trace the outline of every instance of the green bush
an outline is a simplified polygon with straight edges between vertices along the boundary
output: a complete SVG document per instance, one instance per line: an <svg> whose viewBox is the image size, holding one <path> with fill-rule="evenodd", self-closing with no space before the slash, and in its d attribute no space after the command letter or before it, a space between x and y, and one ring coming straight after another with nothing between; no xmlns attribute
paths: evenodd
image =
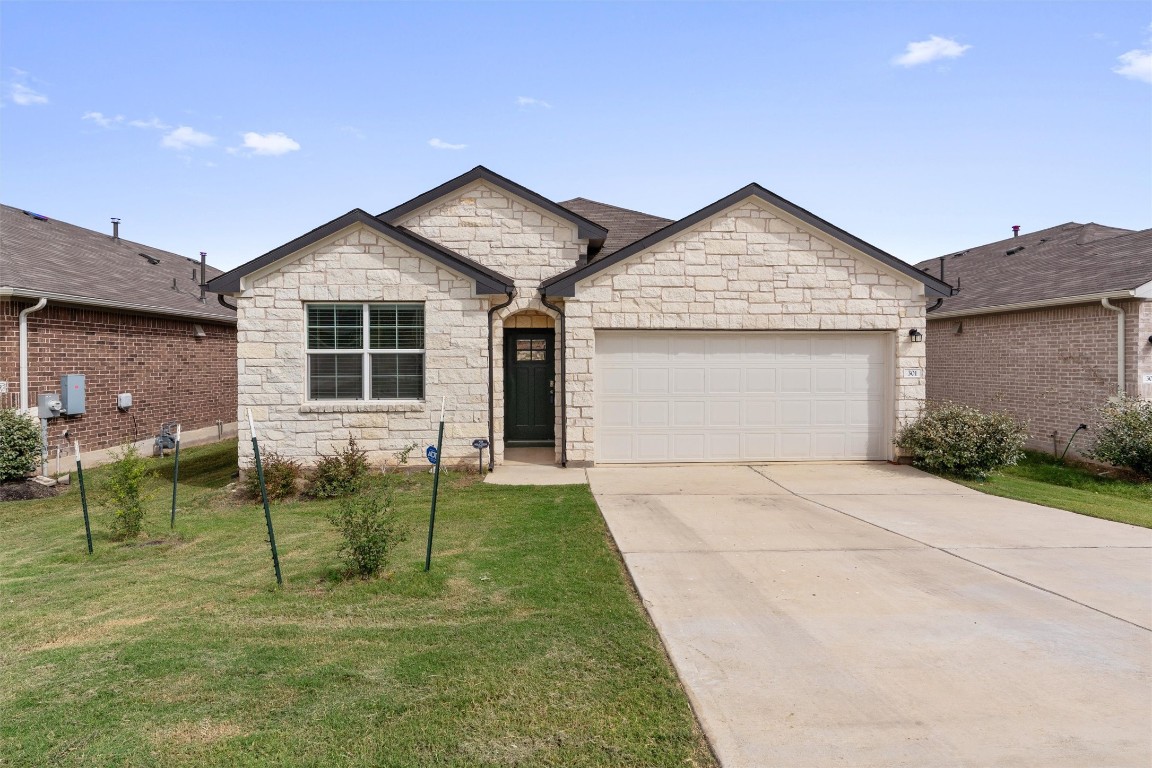
<svg viewBox="0 0 1152 768"><path fill-rule="evenodd" d="M141 456L134 445L127 445L116 457L103 484L103 489L109 505L113 507L115 514L112 524L112 534L114 539L129 539L137 537L142 529L144 510L142 491L144 483L152 475L148 460Z"/></svg>
<svg viewBox="0 0 1152 768"><path fill-rule="evenodd" d="M35 420L24 415L15 409L0 409L0 482L22 480L34 471L41 454L40 428Z"/></svg>
<svg viewBox="0 0 1152 768"><path fill-rule="evenodd" d="M316 467L311 471L306 495L312 498L334 498L352 495L358 492L363 488L369 473L369 467L365 451L359 449L355 440L350 437L347 447L339 450L334 456L322 455Z"/></svg>
<svg viewBox="0 0 1152 768"><path fill-rule="evenodd" d="M912 457L914 465L932 471L946 473L969 478L984 478L991 471L1002 466L1014 464L1022 458L1027 435L1026 429L1009 415L1001 413L985 413L975 408L948 402L927 404L918 419L900 429L894 443Z"/></svg>
<svg viewBox="0 0 1152 768"><path fill-rule="evenodd" d="M1104 404L1098 411L1100 422L1095 429L1095 444L1085 453L1091 458L1117 466L1126 467L1143 476L1152 478L1152 401L1121 397Z"/></svg>
<svg viewBox="0 0 1152 768"><path fill-rule="evenodd" d="M294 496L297 491L297 481L303 476L303 469L300 463L287 457L283 457L273 450L261 453L261 462L267 495L270 500L282 500ZM245 474L243 484L245 494L248 498L260 500L261 496L258 473L254 461Z"/></svg>
<svg viewBox="0 0 1152 768"><path fill-rule="evenodd" d="M340 552L348 564L350 573L366 578L382 569L395 546L407 538L407 534L397 521L391 498L386 493L347 499L341 502L338 508L327 514L332 525L338 528L344 539Z"/></svg>

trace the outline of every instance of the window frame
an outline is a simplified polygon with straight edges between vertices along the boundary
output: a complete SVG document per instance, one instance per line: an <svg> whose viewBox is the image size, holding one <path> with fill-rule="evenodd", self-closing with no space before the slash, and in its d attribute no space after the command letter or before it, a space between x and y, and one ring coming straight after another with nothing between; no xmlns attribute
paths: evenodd
<svg viewBox="0 0 1152 768"><path fill-rule="evenodd" d="M305 385L305 401L311 403L356 403L363 402L392 403L423 403L426 399L427 367L427 322L426 303L417 301L371 302L329 302L304 302L304 349L306 358ZM361 336L361 345L359 349L351 348L314 349L310 347L310 307L359 307L361 312L360 332ZM418 348L387 348L377 349L371 347L371 309L396 306L419 307L420 313L422 346ZM416 355L420 355L420 384L421 396L417 398L403 397L372 397L372 359L374 355ZM342 397L325 398L313 396L313 358L322 355L359 355L361 363L360 373L361 379L360 396L353 399Z"/></svg>

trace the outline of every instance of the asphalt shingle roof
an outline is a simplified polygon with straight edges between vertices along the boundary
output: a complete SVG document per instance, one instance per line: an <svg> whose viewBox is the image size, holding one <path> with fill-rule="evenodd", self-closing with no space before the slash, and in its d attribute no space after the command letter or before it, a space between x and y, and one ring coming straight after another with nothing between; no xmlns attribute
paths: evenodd
<svg viewBox="0 0 1152 768"><path fill-rule="evenodd" d="M936 312L948 313L1076 297L1128 291L1152 280L1152 229L1136 231L1099 225L1071 222L944 256L944 281L961 288L958 294L945 300ZM941 258L922 261L916 267L940 278Z"/></svg>
<svg viewBox="0 0 1152 768"><path fill-rule="evenodd" d="M199 282L192 273L199 270L199 260L123 239L113 240L109 233L102 233L48 218L42 221L19 208L3 205L0 209L0 288L25 297L47 294L58 297L51 300L77 304L120 307L125 310L235 323L235 312L222 307L212 292L201 303ZM208 280L222 273L208 266L206 270Z"/></svg>
<svg viewBox="0 0 1152 768"><path fill-rule="evenodd" d="M583 198L576 198L558 204L563 207L606 228L608 233L603 246L594 259L606 256L613 252L673 223L672 220Z"/></svg>

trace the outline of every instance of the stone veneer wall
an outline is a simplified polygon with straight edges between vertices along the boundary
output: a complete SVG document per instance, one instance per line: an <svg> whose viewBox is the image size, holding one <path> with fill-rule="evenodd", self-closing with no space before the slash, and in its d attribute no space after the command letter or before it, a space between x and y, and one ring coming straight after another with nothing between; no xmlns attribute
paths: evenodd
<svg viewBox="0 0 1152 768"><path fill-rule="evenodd" d="M1095 409L1116 392L1116 314L1097 303L940 319L929 321L927 394L931 400L951 400L984 409L1005 411L1028 424L1031 448L1053 451L1053 436L1061 451L1079 423L1093 424ZM1152 385L1142 384L1142 374L1152 372L1152 348L1147 339L1152 333L1152 301L1112 302L1126 311L1126 394L1152 399ZM1089 446L1090 437L1080 435L1070 451Z"/></svg>
<svg viewBox="0 0 1152 768"><path fill-rule="evenodd" d="M541 305L538 288L541 280L574 267L587 249L587 242L578 239L576 227L518 199L509 196L499 189L481 182L461 192L435 202L405 218L400 224L449 249L466 256L513 279L518 293L511 305L495 313L493 321L493 345L495 364L493 400L495 441L493 447L497 463L503 458L504 396L504 379L502 371L503 331L504 327L523 327L521 317L548 317L552 325L534 327L554 327L556 313ZM557 461L560 456L560 407L556 406ZM504 297L493 297L492 304L502 303ZM559 373L559 359L557 355L557 377Z"/></svg>
<svg viewBox="0 0 1152 768"><path fill-rule="evenodd" d="M396 463L393 454L414 442L422 448L435 440L442 396L446 397L445 462L474 459L471 440L487 435L487 311L491 300L475 296L473 282L364 228L358 226L310 250L271 273L252 279L251 288L238 298L238 360L241 464L251 462L250 436L244 414L251 407L264 444L284 455L312 464L320 453L332 453L354 436L373 464ZM306 402L305 302L386 302L415 300L425 303L425 401ZM413 451L410 463L425 461Z"/></svg>
<svg viewBox="0 0 1152 768"><path fill-rule="evenodd" d="M577 286L576 296L565 301L568 330L568 459L573 462L595 462L593 364L596 329L764 330L893 331L897 336L897 360L893 369L895 400L894 416L897 423L915 416L924 396L923 380L899 377L901 368L924 368L925 344L906 341L910 328L924 329L924 286L865 257L852 254L750 202L738 206L693 229L594 275Z"/></svg>

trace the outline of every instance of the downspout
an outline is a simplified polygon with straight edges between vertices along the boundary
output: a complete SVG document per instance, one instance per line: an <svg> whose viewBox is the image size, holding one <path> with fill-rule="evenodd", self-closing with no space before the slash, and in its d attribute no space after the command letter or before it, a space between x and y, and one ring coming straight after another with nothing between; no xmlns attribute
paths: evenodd
<svg viewBox="0 0 1152 768"><path fill-rule="evenodd" d="M508 306L513 302L515 295L515 288L510 288L507 294L507 299L504 303L492 306L488 311L488 413L489 473L494 471L495 440L494 435L494 373L493 344L494 338L493 329L493 317L496 312Z"/></svg>
<svg viewBox="0 0 1152 768"><path fill-rule="evenodd" d="M47 298L40 298L36 304L19 311L19 352L20 384L20 408L22 413L26 413L29 409L28 352L28 326L27 316L44 308L47 304Z"/></svg>
<svg viewBox="0 0 1152 768"><path fill-rule="evenodd" d="M1108 298L1102 298L1101 303L1104 307L1117 313L1117 393L1122 396L1126 394L1125 377L1125 313L1123 309L1112 304Z"/></svg>
<svg viewBox="0 0 1152 768"><path fill-rule="evenodd" d="M567 425L566 406L566 351L565 318L563 309L556 305L549 302L545 293L541 290L541 303L546 307L556 312L559 318L560 348L560 383L559 394L561 401L561 467L566 469L567 457L567 450L566 429Z"/></svg>
<svg viewBox="0 0 1152 768"><path fill-rule="evenodd" d="M225 308L233 311L237 311L237 307L227 303L223 294L217 294L218 303Z"/></svg>

